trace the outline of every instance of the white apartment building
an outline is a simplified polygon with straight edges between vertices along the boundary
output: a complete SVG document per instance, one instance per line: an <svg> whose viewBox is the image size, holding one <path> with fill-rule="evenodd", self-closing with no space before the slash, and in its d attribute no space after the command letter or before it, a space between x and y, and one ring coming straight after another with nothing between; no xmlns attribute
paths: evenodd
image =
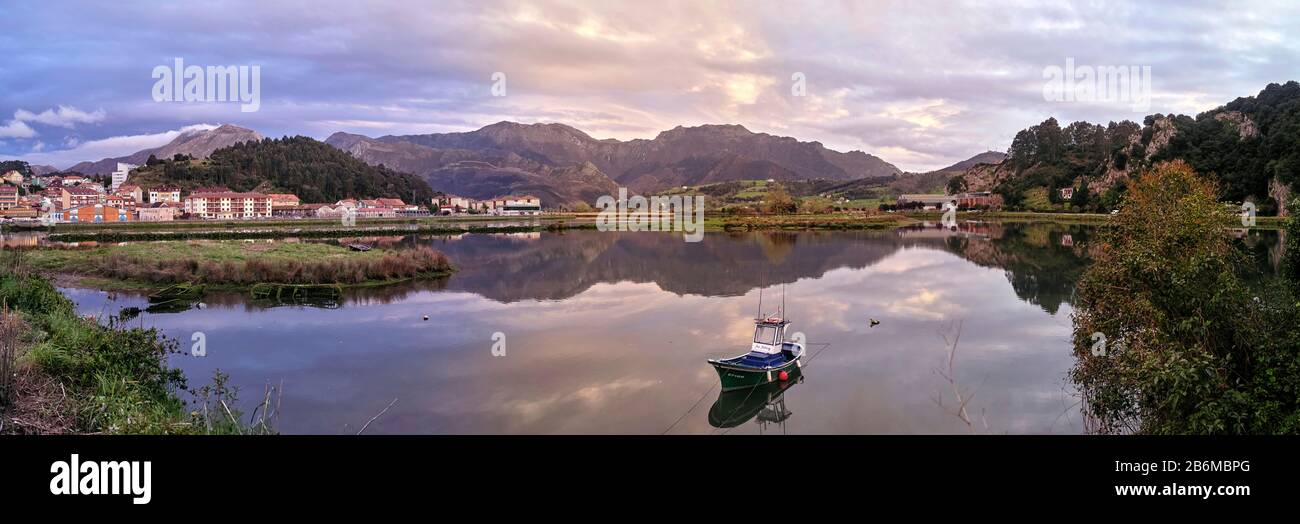
<svg viewBox="0 0 1300 524"><path fill-rule="evenodd" d="M148 190L149 199L149 203L181 203L181 188L165 186L163 187L152 188Z"/></svg>
<svg viewBox="0 0 1300 524"><path fill-rule="evenodd" d="M126 163L117 163L117 169L112 172L111 185L111 191L116 192L126 181L131 170L137 168L138 166Z"/></svg>
<svg viewBox="0 0 1300 524"><path fill-rule="evenodd" d="M272 200L269 195L251 192L246 193L234 192L206 192L192 194L184 200L184 208L186 212L198 217L206 219L247 219L268 218L272 217Z"/></svg>

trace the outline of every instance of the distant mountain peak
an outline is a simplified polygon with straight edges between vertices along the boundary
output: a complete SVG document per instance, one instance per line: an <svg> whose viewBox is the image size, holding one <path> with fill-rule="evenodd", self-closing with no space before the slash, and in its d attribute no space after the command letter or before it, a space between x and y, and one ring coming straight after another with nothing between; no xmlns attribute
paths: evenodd
<svg viewBox="0 0 1300 524"><path fill-rule="evenodd" d="M975 155L965 160L956 163L935 171L942 172L947 172L951 171L964 172L974 166L980 164L999 164L1007 158L1007 154L1003 152L991 151L987 151Z"/></svg>
<svg viewBox="0 0 1300 524"><path fill-rule="evenodd" d="M211 129L195 128L186 129L170 142L162 146L139 151L123 157L107 158L92 162L82 162L70 167L67 171L76 171L87 174L107 174L116 169L116 164L120 162L138 165L143 165L151 155L160 158L170 158L178 154L184 154L196 158L205 158L214 151L242 142L260 140L265 137L250 129L231 124L223 124Z"/></svg>

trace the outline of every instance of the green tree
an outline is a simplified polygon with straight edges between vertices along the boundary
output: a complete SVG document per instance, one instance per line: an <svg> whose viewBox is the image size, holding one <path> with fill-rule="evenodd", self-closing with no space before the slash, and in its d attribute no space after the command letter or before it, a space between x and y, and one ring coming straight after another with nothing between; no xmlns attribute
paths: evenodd
<svg viewBox="0 0 1300 524"><path fill-rule="evenodd" d="M1086 208L1090 203L1091 197L1089 191L1088 184L1085 182L1080 184L1079 187L1074 190L1070 203L1081 210Z"/></svg>
<svg viewBox="0 0 1300 524"><path fill-rule="evenodd" d="M793 213L798 210L798 204L790 195L782 184L778 183L771 183L769 188L764 197L764 205L766 213L777 214L784 214Z"/></svg>
<svg viewBox="0 0 1300 524"><path fill-rule="evenodd" d="M1112 226L1103 230L1096 259L1076 287L1074 330L1077 362L1070 375L1080 388L1088 415L1105 433L1294 433L1300 430L1300 363L1297 359L1294 302L1251 290L1237 272L1246 264L1222 229L1232 218L1219 202L1217 185L1197 175L1187 163L1177 161L1159 164L1132 182Z"/></svg>
<svg viewBox="0 0 1300 524"><path fill-rule="evenodd" d="M966 181L963 175L959 175L952 178L948 181L946 189L948 194L957 194L965 192L967 189Z"/></svg>

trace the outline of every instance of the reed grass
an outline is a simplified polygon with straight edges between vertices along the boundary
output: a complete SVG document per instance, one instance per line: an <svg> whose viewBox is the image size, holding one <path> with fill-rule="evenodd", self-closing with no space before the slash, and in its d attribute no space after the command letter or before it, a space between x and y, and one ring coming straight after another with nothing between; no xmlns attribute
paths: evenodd
<svg viewBox="0 0 1300 524"><path fill-rule="evenodd" d="M198 282L216 285L245 286L265 282L291 284L336 284L351 285L444 275L452 271L452 265L442 253L424 246L406 249L357 252L337 245L317 243L180 242L157 242L137 244L98 246L89 248L39 249L24 253L33 268L47 272L95 276L109 279L162 285L186 282Z"/></svg>
<svg viewBox="0 0 1300 524"><path fill-rule="evenodd" d="M167 358L178 351L178 343L154 329L124 327L114 316L101 320L79 316L72 302L61 294L53 284L37 274L12 271L8 262L20 255L5 253L0 261L0 301L6 308L0 339L24 343L4 344L6 356L12 356L10 375L20 379L7 390L8 403L0 433L110 433L147 434L272 433L275 417L265 415L265 408L273 401L270 389L261 405L262 417L245 422L234 406L234 398L219 371L214 385L199 389L200 395L216 391L224 413L220 423L200 416L198 411L189 412L179 394L186 390L187 379L179 369L168 367Z"/></svg>

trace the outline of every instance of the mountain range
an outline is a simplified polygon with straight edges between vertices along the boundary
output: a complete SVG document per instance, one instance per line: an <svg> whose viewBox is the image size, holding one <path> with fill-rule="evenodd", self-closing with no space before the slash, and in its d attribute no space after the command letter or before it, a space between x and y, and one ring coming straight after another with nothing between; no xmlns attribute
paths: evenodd
<svg viewBox="0 0 1300 524"><path fill-rule="evenodd" d="M1286 213L1293 187L1300 185L1300 86L1292 81L1268 86L1256 96L1240 98L1197 116L1154 114L1139 123L1126 120L1104 125L1078 121L1062 127L1053 117L1018 133L1006 153L988 151L939 170L923 173L905 173L890 163L862 151L838 152L813 142L751 131L740 125L677 126L650 139L596 139L570 125L500 122L467 132L372 137L339 132L328 137L323 143L379 170L358 187L382 187L394 192L443 192L483 199L509 194L534 193L550 205L571 206L616 192L619 186L644 194L675 188L741 180L818 181L852 189L886 188L888 193L931 192L937 190L998 192L1010 208L1053 209L1069 206L1086 210L1113 209L1130 177L1158 162L1181 158L1220 183L1225 201L1257 201L1263 214ZM238 144L263 140L258 132L230 124L211 129L186 131L168 144L121 157L77 164L67 171L106 175L120 162L145 164L150 156L165 160L179 154L198 160ZM328 190L309 183L302 173L278 173L280 180L313 187L322 195L349 194L348 172L334 159ZM314 148L312 139L297 136L295 140L262 145L257 154L277 159L276 148L294 147L297 157ZM1058 188L1078 188L1070 202L1060 202ZM425 185L392 176L407 172ZM240 177L241 185L259 187L259 181ZM302 158L293 169L307 169L312 164ZM241 175L199 174L196 179Z"/></svg>
<svg viewBox="0 0 1300 524"><path fill-rule="evenodd" d="M577 129L563 124L526 124L499 122L472 132L373 137L336 132L325 141L373 165L382 165L421 176L436 190L477 198L524 192L539 193L560 203L593 202L591 197L609 193L621 186L642 194L671 187L748 179L798 180L814 178L844 180L900 174L901 170L879 158L860 151L841 153L817 143L753 132L739 125L708 125L676 128L659 133L654 139L598 140Z"/></svg>

